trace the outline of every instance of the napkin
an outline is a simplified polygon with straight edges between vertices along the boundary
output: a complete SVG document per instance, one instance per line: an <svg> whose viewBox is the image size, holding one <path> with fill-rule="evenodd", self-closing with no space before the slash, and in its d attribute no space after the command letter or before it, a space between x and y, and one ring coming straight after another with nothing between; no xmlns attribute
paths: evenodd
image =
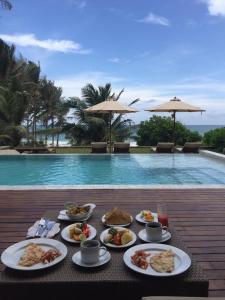
<svg viewBox="0 0 225 300"><path fill-rule="evenodd" d="M28 230L27 234L27 238L35 237L35 234L37 230L40 220L37 220ZM46 237L47 238L51 238L57 234L60 230L60 224L55 222L53 223L55 223L51 230L48 233ZM44 231L41 237L45 234L45 231Z"/></svg>

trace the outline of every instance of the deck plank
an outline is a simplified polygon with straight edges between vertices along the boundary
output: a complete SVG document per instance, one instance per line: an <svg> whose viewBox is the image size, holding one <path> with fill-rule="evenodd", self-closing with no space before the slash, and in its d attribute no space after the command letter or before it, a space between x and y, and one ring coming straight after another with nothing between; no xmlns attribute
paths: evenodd
<svg viewBox="0 0 225 300"><path fill-rule="evenodd" d="M199 262L210 282L209 289L209 296L216 296L225 297L225 206L225 189L219 189L146 189L113 189L109 190L101 189L97 190L87 189L75 190L71 189L65 190L0 190L0 252L13 243L24 239L28 227L48 209L61 209L66 201L74 201L78 203L93 202L99 206L108 209L116 205L125 208L129 211L129 207L139 210L149 208L155 211L157 202L166 202L168 205L168 209L171 221L175 227L180 237L185 243L192 254L195 260ZM0 272L3 266L0 264Z"/></svg>

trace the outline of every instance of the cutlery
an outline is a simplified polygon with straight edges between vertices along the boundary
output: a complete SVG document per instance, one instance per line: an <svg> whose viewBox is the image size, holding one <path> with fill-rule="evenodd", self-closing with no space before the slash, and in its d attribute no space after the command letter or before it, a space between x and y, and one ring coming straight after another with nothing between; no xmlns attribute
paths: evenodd
<svg viewBox="0 0 225 300"><path fill-rule="evenodd" d="M46 222L48 220L46 220L42 218L41 219L38 226L37 230L35 234L35 237L40 237L44 231L45 230Z"/></svg>
<svg viewBox="0 0 225 300"><path fill-rule="evenodd" d="M47 237L47 236L49 232L53 227L55 224L55 222L54 221L50 221L48 220L45 230L42 236L43 237Z"/></svg>

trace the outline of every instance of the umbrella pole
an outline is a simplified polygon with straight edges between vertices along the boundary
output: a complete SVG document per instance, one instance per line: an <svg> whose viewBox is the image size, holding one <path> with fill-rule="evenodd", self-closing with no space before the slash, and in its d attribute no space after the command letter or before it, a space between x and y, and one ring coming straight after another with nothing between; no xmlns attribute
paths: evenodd
<svg viewBox="0 0 225 300"><path fill-rule="evenodd" d="M110 110L109 117L109 139L110 141L109 148L110 154L112 152L111 145L111 121L112 113Z"/></svg>
<svg viewBox="0 0 225 300"><path fill-rule="evenodd" d="M176 142L175 139L175 134L176 120L176 111L174 111L173 114L173 138L172 139L174 143Z"/></svg>

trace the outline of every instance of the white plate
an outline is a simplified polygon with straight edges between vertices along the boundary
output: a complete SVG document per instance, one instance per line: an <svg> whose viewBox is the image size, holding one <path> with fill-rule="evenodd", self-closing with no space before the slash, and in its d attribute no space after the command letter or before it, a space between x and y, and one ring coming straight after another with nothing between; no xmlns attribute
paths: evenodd
<svg viewBox="0 0 225 300"><path fill-rule="evenodd" d="M111 256L111 255L107 250L106 254L100 257L98 262L93 264L87 264L83 262L82 263L81 256L81 252L79 251L73 255L72 260L74 263L80 266L85 267L91 268L92 267L96 267L106 264L109 260L110 262ZM100 252L101 254L101 251L105 251L104 250L100 250Z"/></svg>
<svg viewBox="0 0 225 300"><path fill-rule="evenodd" d="M69 242L74 243L80 243L80 241L76 241L70 238L69 235L69 228L75 225L77 223L73 223L75 224L72 224L66 227L61 231L61 235L63 239ZM96 229L92 226L88 224L87 225L89 228L90 226L90 236L85 240L90 240L94 238L95 237L97 233Z"/></svg>
<svg viewBox="0 0 225 300"><path fill-rule="evenodd" d="M52 239L44 238L34 238L36 239L31 239L19 242L9 247L2 253L1 258L2 263L6 266L17 270L23 270L27 271L44 269L52 266L58 263L63 260L66 256L67 254L67 250L66 246L62 243L58 241ZM18 263L20 258L24 251L26 246L31 243L34 243L42 247L46 251L50 249L56 249L62 254L53 261L47 264L39 263L32 266L28 267L19 266Z"/></svg>
<svg viewBox="0 0 225 300"><path fill-rule="evenodd" d="M191 265L191 260L188 254L186 253L182 250L178 248L169 245L157 244L142 244L140 245L134 246L127 250L124 254L123 259L125 264L131 269L139 273L152 276L163 277L168 277L180 274L186 271ZM172 250L175 255L174 259L175 265L174 271L170 273L160 273L153 270L150 265L149 265L147 269L145 270L134 265L131 261L131 256L138 250L143 250L152 254L149 258L158 253L162 251Z"/></svg>
<svg viewBox="0 0 225 300"><path fill-rule="evenodd" d="M107 229L103 231L100 236L100 241L105 245L108 247L115 248L126 248L134 244L135 243L137 238L135 233L133 231L129 230L131 232L132 236L132 240L128 243L127 244L118 246L114 244L110 243L105 243L104 240L105 237L108 233L109 229ZM114 227L114 228L119 230L120 229L124 230L124 228L123 227L115 226Z"/></svg>
<svg viewBox="0 0 225 300"><path fill-rule="evenodd" d="M102 217L102 223L107 226L110 227L117 227L115 226L125 227L129 226L133 221L133 217L131 215L131 222L126 224L120 224L114 225L106 224L105 221L105 213Z"/></svg>
<svg viewBox="0 0 225 300"><path fill-rule="evenodd" d="M58 219L63 221L78 222L86 221L90 218L93 213L94 209L96 206L96 205L92 203L88 203L88 204L83 205L85 206L90 205L91 207L89 214L85 216L82 218L75 218L77 217L70 218L66 213L67 209L66 211L65 209L60 211L58 217Z"/></svg>
<svg viewBox="0 0 225 300"><path fill-rule="evenodd" d="M147 223L149 223L149 221L145 221L144 218L141 217L141 213L140 213L135 216L137 217L135 217L138 222L146 224ZM158 217L157 213L152 213L154 212L150 213L153 215L154 219L153 221L156 222L158 222Z"/></svg>
<svg viewBox="0 0 225 300"><path fill-rule="evenodd" d="M147 238L146 229L142 229L138 234L139 238L144 241L147 242L158 243L162 243L168 241L170 238L171 240L171 233L169 231L163 230L162 233L162 239L158 241L152 241Z"/></svg>

